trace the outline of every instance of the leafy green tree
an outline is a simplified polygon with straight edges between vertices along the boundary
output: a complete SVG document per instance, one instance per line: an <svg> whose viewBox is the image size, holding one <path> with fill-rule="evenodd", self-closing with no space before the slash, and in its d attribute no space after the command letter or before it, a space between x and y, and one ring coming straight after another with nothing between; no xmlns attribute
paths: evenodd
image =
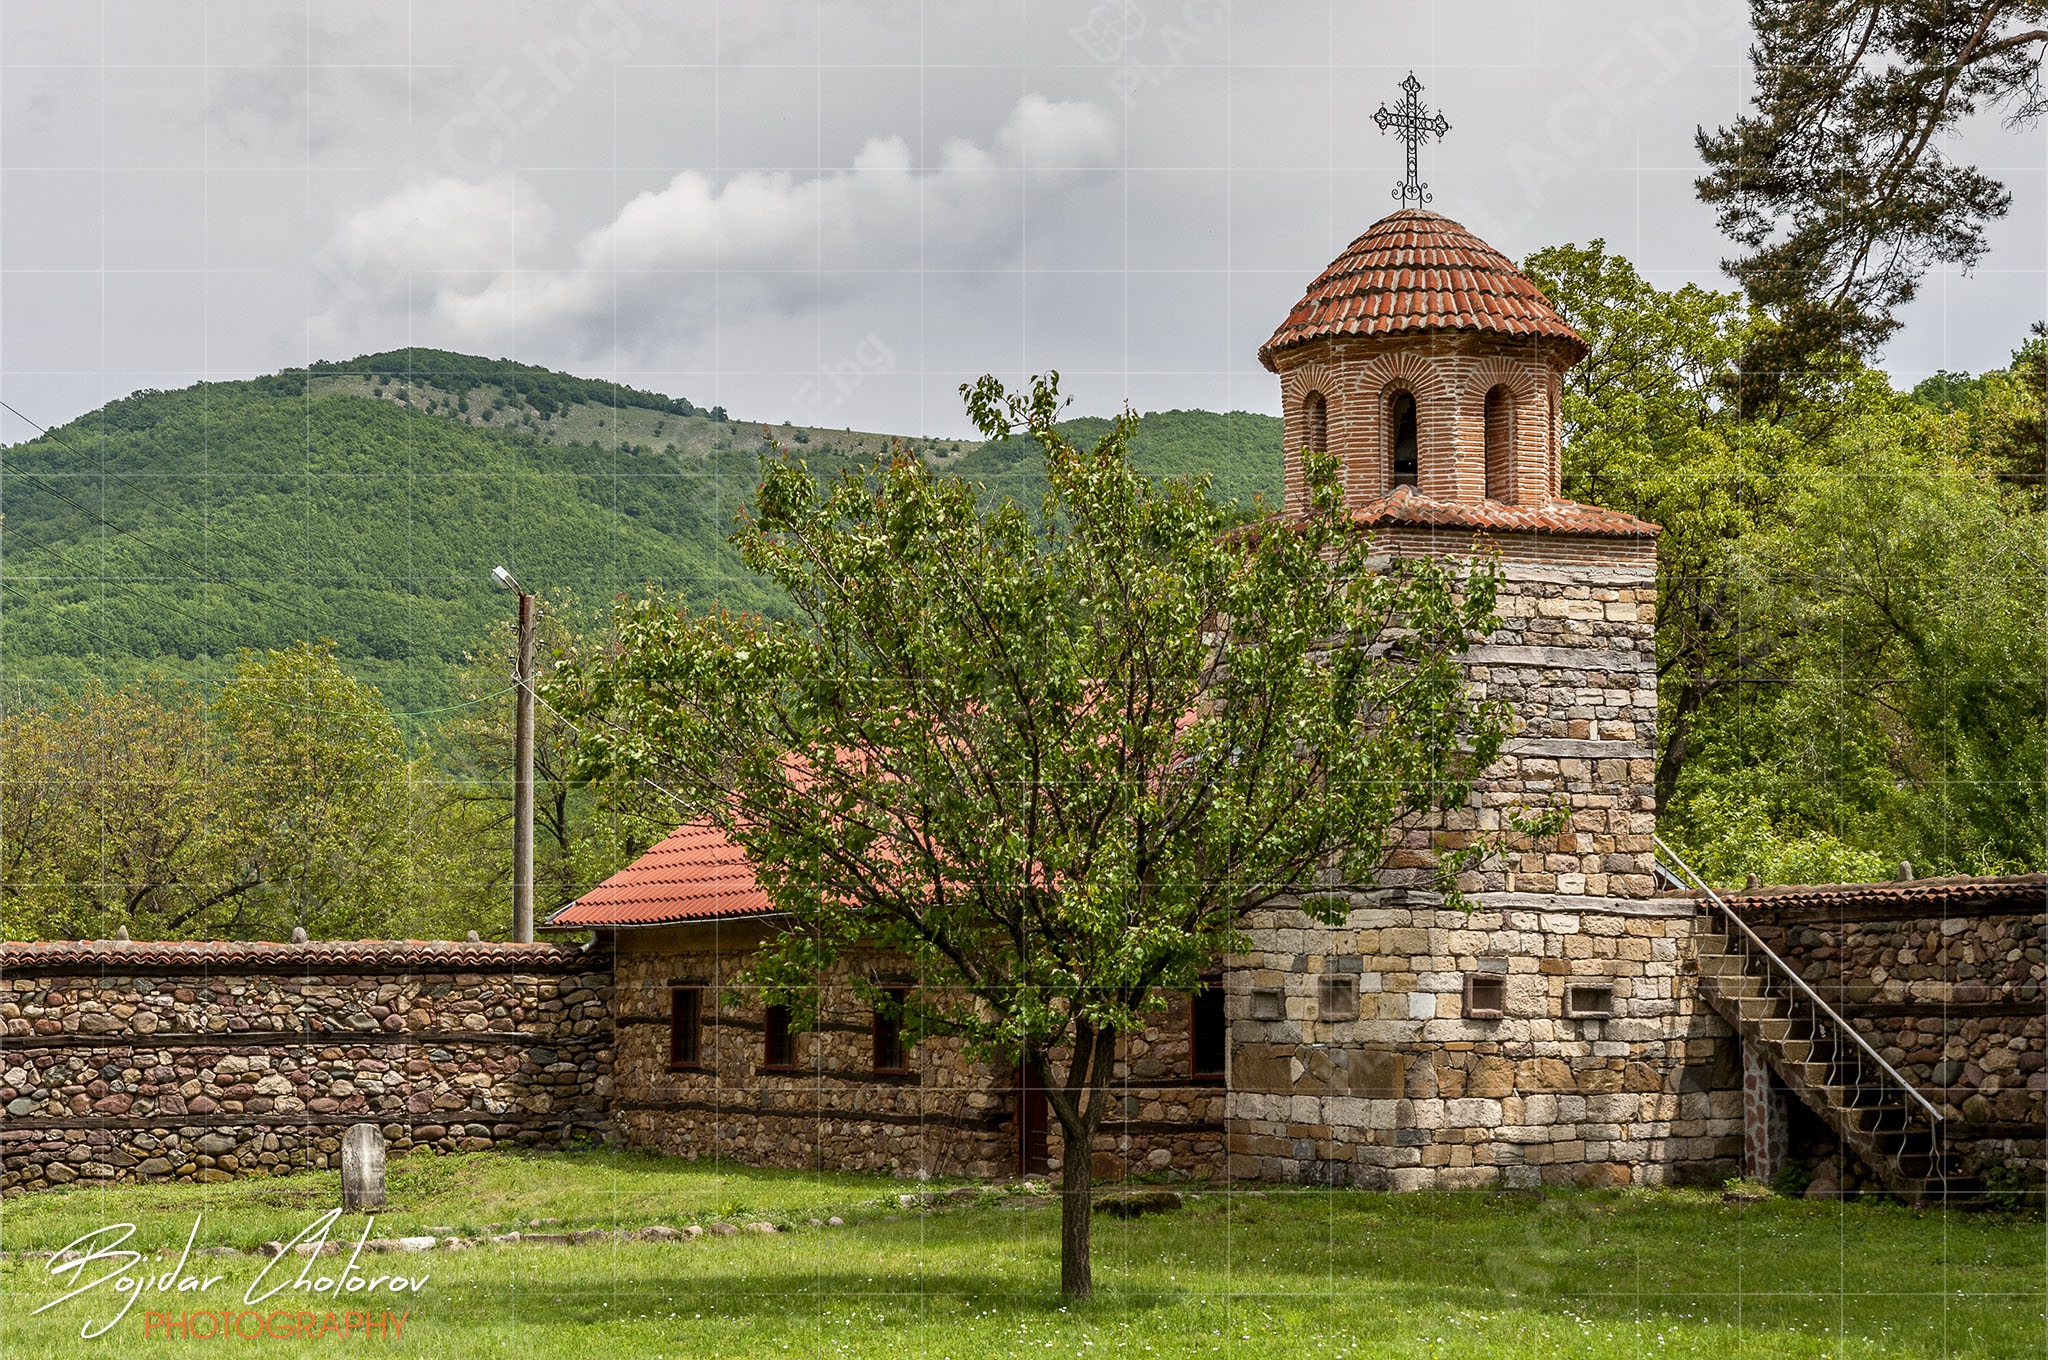
<svg viewBox="0 0 2048 1360"><path fill-rule="evenodd" d="M415 803L402 735L376 688L347 675L336 660L332 643L323 641L244 655L211 707L231 765L222 810L241 857L259 877L267 925L295 920L318 934L378 934L394 897L407 889L408 816Z"/></svg>
<svg viewBox="0 0 2048 1360"><path fill-rule="evenodd" d="M1725 266L1783 327L1758 333L1743 366L1767 389L1774 374L1802 371L1818 354L1872 352L1899 326L1894 312L1914 297L1920 277L1935 262L1967 267L1983 256L1985 224L2007 213L2011 195L1999 181L1947 157L1943 144L1964 120L1985 109L2002 111L2009 125L2031 125L2044 110L2040 66L2048 40L2048 2L2023 0L1751 0L1757 90L1753 113L1695 140L1709 172L1698 181L1700 199L1718 209L1720 228L1747 252Z"/></svg>
<svg viewBox="0 0 2048 1360"><path fill-rule="evenodd" d="M2040 863L2040 634L2044 603L2040 521L2023 468L2040 410L2036 339L2001 374L1941 376L1909 400L1853 360L1782 385L1773 401L1745 410L1734 375L1770 321L1732 295L1654 288L1600 242L1540 251L1525 266L1592 348L1566 379L1563 401L1566 494L1660 522L1658 621L1660 712L1656 785L1663 827L1717 877L1739 881L1749 872L1814 881L1866 877L1908 857L1926 867L1984 871Z"/></svg>
<svg viewBox="0 0 2048 1360"><path fill-rule="evenodd" d="M15 707L0 720L0 924L11 938L102 938L125 926L135 938L282 938L297 924L317 936L454 935L478 923L467 898L451 890L475 841L459 818L444 816L430 768L406 754L395 720L374 688L344 674L327 642L243 655L232 678L208 703L199 689L175 682L140 682L115 690L93 682L43 705Z"/></svg>
<svg viewBox="0 0 2048 1360"><path fill-rule="evenodd" d="M1056 375L1014 395L986 377L968 393L971 415L991 438L1025 428L1042 446L1049 490L1036 521L1013 502L983 505L974 486L902 455L821 487L797 460L767 460L755 510L735 538L747 563L788 594L788 618L684 612L656 595L619 616L617 654L563 669L556 702L615 721L594 731L592 758L605 769L649 772L703 803L750 855L765 888L791 921L755 965L754 979L801 1010L819 970L856 943L904 952L921 975L911 1021L1037 1071L1063 1135L1062 1289L1089 1296L1090 1147L1108 1109L1118 1038L1241 942L1240 913L1317 884L1370 881L1399 829L1466 802L1472 776L1495 760L1510 717L1499 702L1470 702L1459 654L1490 627L1496 577L1431 560L1369 571L1370 540L1347 528L1333 460L1312 457L1313 511L1300 523L1221 533L1228 521L1198 480L1151 482L1129 466L1130 417L1083 451L1057 433ZM1309 895L1303 909L1325 922L1343 919L1343 899ZM1444 886L1487 846L1444 852Z"/></svg>
<svg viewBox="0 0 2048 1360"><path fill-rule="evenodd" d="M1839 434L1837 456L1788 495L1781 522L1746 545L1739 571L1754 608L1778 643L1771 667L1774 683L1726 719L1772 735L1768 750L1749 740L1730 740L1716 781L1765 789L1774 812L1791 824L1830 829L1938 871L1994 872L2039 866L2048 818L2048 649L2042 525L1983 463L1960 456L1965 440L1953 424L1904 405L1865 416Z"/></svg>
<svg viewBox="0 0 2048 1360"><path fill-rule="evenodd" d="M1663 525L1659 544L1658 649L1660 704L1655 787L1660 808L1670 803L1695 746L1695 725L1719 696L1751 675L1758 653L1752 638L1756 621L1733 593L1732 552L1775 505L1781 473L1802 446L1795 430L1761 421L1744 421L1731 395L1731 379L1759 321L1737 296L1686 286L1668 293L1646 282L1629 262L1596 240L1587 246L1564 245L1535 253L1523 267L1591 348L1586 358L1566 374L1561 403L1565 494Z"/></svg>
<svg viewBox="0 0 2048 1360"><path fill-rule="evenodd" d="M1936 409L1960 412L1968 419L1972 449L2004 482L2023 490L2023 504L2037 512L2048 507L2048 435L2048 323L2035 322L2028 341L2015 351L2008 368L1974 376L1940 371L1914 387L1913 398Z"/></svg>
<svg viewBox="0 0 2048 1360"><path fill-rule="evenodd" d="M226 773L199 694L177 683L138 684L112 691L94 681L48 705L13 707L0 722L0 925L7 938L102 938L125 926L138 938L175 938L239 918L262 883L260 872L236 855L217 801Z"/></svg>

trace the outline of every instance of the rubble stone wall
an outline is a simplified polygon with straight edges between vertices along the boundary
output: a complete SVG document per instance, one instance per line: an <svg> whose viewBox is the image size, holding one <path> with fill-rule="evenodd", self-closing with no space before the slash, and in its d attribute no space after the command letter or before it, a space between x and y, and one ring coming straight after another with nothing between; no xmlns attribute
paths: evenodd
<svg viewBox="0 0 2048 1360"><path fill-rule="evenodd" d="M2048 880L2033 881L2008 882L1995 899L1934 902L1913 900L1916 895L1943 896L1939 882L1891 890L1842 890L1838 903L1785 903L1785 893L1732 894L1728 900L1740 916L1951 1120L1951 1139L1967 1172L2001 1166L2048 1170L2048 1003L2044 1003L2044 942L2048 942Z"/></svg>
<svg viewBox="0 0 2048 1360"><path fill-rule="evenodd" d="M424 1147L455 1152L504 1145L555 1147L607 1134L612 1031L609 958L566 946L433 943L163 944L98 943L0 945L0 1183L8 1193L82 1181L223 1180L337 1165L341 1134L354 1122L378 1123L395 1153Z"/></svg>
<svg viewBox="0 0 2048 1360"><path fill-rule="evenodd" d="M1021 1173L1016 1080L1009 1064L970 1057L953 1039L929 1038L909 1049L902 1074L874 1071L873 1008L855 992L852 977L911 984L903 959L877 952L850 954L819 982L815 1027L795 1035L792 1067L764 1068L763 1005L733 984L759 948L765 928L756 921L619 932L617 945L618 1079L612 1119L624 1142L686 1157L728 1157L754 1164L919 1174L1003 1177ZM1221 1172L1223 1089L1190 1081L1186 1001L1175 996L1145 1032L1123 1040L1113 1108L1091 1152L1098 1179L1146 1172L1171 1177ZM670 988L683 984L703 987L699 1063L679 1070L669 1064ZM1049 1171L1057 1171L1064 1153L1057 1120L1048 1116Z"/></svg>

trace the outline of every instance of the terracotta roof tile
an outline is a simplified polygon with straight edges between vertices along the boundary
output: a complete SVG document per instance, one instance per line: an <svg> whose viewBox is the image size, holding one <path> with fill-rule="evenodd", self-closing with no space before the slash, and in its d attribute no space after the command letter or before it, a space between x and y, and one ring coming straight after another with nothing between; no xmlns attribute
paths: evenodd
<svg viewBox="0 0 2048 1360"><path fill-rule="evenodd" d="M1274 371L1273 355L1294 346L1323 337L1382 335L1433 330L1475 330L1560 341L1572 351L1574 362L1588 351L1584 342L1558 314L1544 294L1508 258L1452 220L1420 209L1404 209L1377 221L1325 269L1258 353L1262 364Z"/></svg>
<svg viewBox="0 0 2048 1360"><path fill-rule="evenodd" d="M1653 537L1661 532L1660 526L1627 514L1565 500L1553 500L1541 506L1512 505L1494 501L1448 502L1425 498L1409 486L1399 486L1351 511L1353 521L1361 527L1404 526L1615 537Z"/></svg>
<svg viewBox="0 0 2048 1360"><path fill-rule="evenodd" d="M725 919L773 914L777 910L759 884L743 849L707 819L680 827L638 859L547 919L546 929L651 925L694 920Z"/></svg>
<svg viewBox="0 0 2048 1360"><path fill-rule="evenodd" d="M0 972L73 970L83 973L107 973L129 968L277 974L315 974L351 971L557 971L590 964L590 957L577 947L550 943L524 944L405 940L322 941L299 944L252 941L103 941L9 942L0 945Z"/></svg>
<svg viewBox="0 0 2048 1360"><path fill-rule="evenodd" d="M1924 907L1929 916L1966 914L1999 907L2028 906L2037 911L2048 907L2048 873L1973 877L1961 876L1862 884L1784 885L1720 894L1739 916L1746 907L1766 909L1795 908L1891 908Z"/></svg>

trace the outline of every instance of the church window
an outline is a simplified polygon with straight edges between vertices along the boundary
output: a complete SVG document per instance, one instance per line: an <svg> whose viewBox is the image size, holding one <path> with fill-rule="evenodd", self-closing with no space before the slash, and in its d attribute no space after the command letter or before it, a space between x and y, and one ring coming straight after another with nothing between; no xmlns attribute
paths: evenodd
<svg viewBox="0 0 2048 1360"><path fill-rule="evenodd" d="M1611 985L1599 984L1595 985L1574 985L1567 989L1566 1012L1567 1018L1607 1018L1614 1014L1614 990Z"/></svg>
<svg viewBox="0 0 2048 1360"><path fill-rule="evenodd" d="M1324 974L1318 981L1318 1019L1325 1021L1357 1019L1358 1013L1358 978L1351 973Z"/></svg>
<svg viewBox="0 0 2048 1360"><path fill-rule="evenodd" d="M1484 494L1487 499L1503 502L1514 500L1511 482L1514 416L1511 396L1505 385L1496 385L1486 393L1484 409L1485 439Z"/></svg>
<svg viewBox="0 0 2048 1360"><path fill-rule="evenodd" d="M900 1073L907 1070L907 1054L902 1032L902 1010L907 991L904 987L884 988L884 997L873 1013L873 1068L878 1073Z"/></svg>
<svg viewBox="0 0 2048 1360"><path fill-rule="evenodd" d="M669 1045L669 1067L674 1068L695 1068L701 1063L701 1033L703 988L699 986L675 986L670 989L671 1007Z"/></svg>
<svg viewBox="0 0 2048 1360"><path fill-rule="evenodd" d="M1224 1078L1228 1028L1225 1013L1225 994L1220 977L1203 978L1203 986L1190 997L1190 1042L1191 1050L1190 1077L1198 1081L1220 1081Z"/></svg>
<svg viewBox="0 0 2048 1360"><path fill-rule="evenodd" d="M1323 453L1328 452L1328 421L1327 400L1321 392L1310 392L1304 400L1303 407L1306 446L1310 452Z"/></svg>
<svg viewBox="0 0 2048 1360"><path fill-rule="evenodd" d="M1418 413L1414 394L1406 390L1397 390L1392 394L1388 408L1390 437L1391 485L1417 486L1418 482Z"/></svg>
<svg viewBox="0 0 2048 1360"><path fill-rule="evenodd" d="M764 1019L764 1040L763 1067L771 1069L789 1069L795 1066L790 1008L785 1005L771 1005L766 1008Z"/></svg>

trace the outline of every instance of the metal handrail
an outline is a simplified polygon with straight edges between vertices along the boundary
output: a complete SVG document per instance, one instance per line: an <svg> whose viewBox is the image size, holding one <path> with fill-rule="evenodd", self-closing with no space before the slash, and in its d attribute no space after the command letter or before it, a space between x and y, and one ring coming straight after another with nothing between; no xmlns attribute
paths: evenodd
<svg viewBox="0 0 2048 1360"><path fill-rule="evenodd" d="M1652 840L1747 939L1773 967L1792 983L1817 1010L1854 1044L1937 1124L1944 1120L1943 1114L1900 1074L1849 1024L1831 1007L1754 932L1672 848L1653 833Z"/></svg>

